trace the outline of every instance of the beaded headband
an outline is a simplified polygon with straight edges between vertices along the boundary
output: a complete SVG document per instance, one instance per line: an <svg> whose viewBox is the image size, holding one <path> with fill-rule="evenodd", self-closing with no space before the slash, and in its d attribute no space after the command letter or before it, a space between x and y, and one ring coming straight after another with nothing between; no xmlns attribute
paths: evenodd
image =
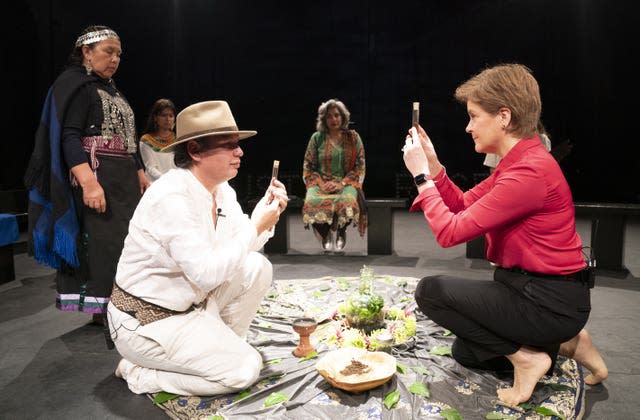
<svg viewBox="0 0 640 420"><path fill-rule="evenodd" d="M92 31L80 36L75 43L75 47L79 47L83 45L87 45L102 41L109 38L120 39L116 32L110 29L102 29L104 30Z"/></svg>

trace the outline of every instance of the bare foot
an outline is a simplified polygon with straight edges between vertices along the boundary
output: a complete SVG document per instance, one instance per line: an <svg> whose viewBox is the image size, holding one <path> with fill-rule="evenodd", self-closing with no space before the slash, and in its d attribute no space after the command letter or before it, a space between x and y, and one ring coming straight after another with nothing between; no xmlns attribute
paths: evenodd
<svg viewBox="0 0 640 420"><path fill-rule="evenodd" d="M559 354L574 359L588 369L591 373L584 378L585 383L589 385L595 385L607 379L608 375L608 369L603 359L595 347L589 334L585 329L582 329L578 335L560 346Z"/></svg>
<svg viewBox="0 0 640 420"><path fill-rule="evenodd" d="M514 366L514 378L513 387L498 389L497 393L500 400L510 405L515 406L530 399L537 382L541 379L551 366L551 360L549 354L524 347L521 347L516 353L506 356Z"/></svg>

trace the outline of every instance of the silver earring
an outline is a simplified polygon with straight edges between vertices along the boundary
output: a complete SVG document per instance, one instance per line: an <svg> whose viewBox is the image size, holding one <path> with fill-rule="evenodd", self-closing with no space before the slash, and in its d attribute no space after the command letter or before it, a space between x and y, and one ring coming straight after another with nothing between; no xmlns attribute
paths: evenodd
<svg viewBox="0 0 640 420"><path fill-rule="evenodd" d="M91 75L92 69L92 67L90 63L89 63L85 66L86 68L86 73L87 75Z"/></svg>

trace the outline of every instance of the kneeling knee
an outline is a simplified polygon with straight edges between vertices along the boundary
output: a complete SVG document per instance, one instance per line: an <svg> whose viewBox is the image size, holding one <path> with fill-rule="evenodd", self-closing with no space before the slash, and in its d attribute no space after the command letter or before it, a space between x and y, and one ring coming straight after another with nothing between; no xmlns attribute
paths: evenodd
<svg viewBox="0 0 640 420"><path fill-rule="evenodd" d="M418 283L415 291L414 296L416 300L435 299L439 297L441 290L441 284L443 280L443 275L435 275L433 276L428 276L421 279Z"/></svg>
<svg viewBox="0 0 640 420"><path fill-rule="evenodd" d="M228 378L226 385L232 388L243 389L250 387L255 383L259 376L262 366L262 359L258 352L254 350L255 354L251 354L250 356L243 358L243 360L237 364L237 368L235 368L233 378Z"/></svg>
<svg viewBox="0 0 640 420"><path fill-rule="evenodd" d="M415 300L422 312L428 315L428 309L432 306L440 301L442 293L442 289L441 285L444 280L442 275L423 277L418 283L414 295Z"/></svg>
<svg viewBox="0 0 640 420"><path fill-rule="evenodd" d="M263 255L257 252L251 252L247 258L247 265L253 271L252 276L254 277L253 286L265 291L271 286L273 275L273 268L271 262Z"/></svg>

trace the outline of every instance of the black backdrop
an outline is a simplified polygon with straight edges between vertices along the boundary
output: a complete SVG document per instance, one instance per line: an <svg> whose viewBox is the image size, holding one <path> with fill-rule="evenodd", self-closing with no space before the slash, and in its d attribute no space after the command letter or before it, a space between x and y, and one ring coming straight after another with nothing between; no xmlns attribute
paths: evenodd
<svg viewBox="0 0 640 420"><path fill-rule="evenodd" d="M575 147L562 164L576 201L640 202L638 182L637 107L631 104L639 96L630 59L638 60L639 20L632 1L600 0L435 0L359 1L189 0L111 0L107 2L20 0L4 12L2 69L3 97L8 135L0 144L2 182L0 189L18 188L33 145L33 138L46 90L64 66L77 34L88 24L106 24L121 35L124 53L115 81L133 106L140 129L154 100L163 96L173 99L179 109L200 100L227 99L240 128L257 130L259 135L243 144L245 152L241 177L269 175L272 159L280 159L282 172L300 175L304 150L315 125L317 106L332 96L344 101L352 113L353 126L364 139L367 161L366 194L372 197L394 196L397 192L396 175L405 173L399 149L411 118L411 102L421 101L421 123L426 127L449 174L457 174L471 181L483 176L482 155L474 153L472 140L464 130L467 120L465 109L452 98L456 86L486 66L502 62L519 62L529 66L540 83L543 102L543 119L554 144L569 138Z"/></svg>

